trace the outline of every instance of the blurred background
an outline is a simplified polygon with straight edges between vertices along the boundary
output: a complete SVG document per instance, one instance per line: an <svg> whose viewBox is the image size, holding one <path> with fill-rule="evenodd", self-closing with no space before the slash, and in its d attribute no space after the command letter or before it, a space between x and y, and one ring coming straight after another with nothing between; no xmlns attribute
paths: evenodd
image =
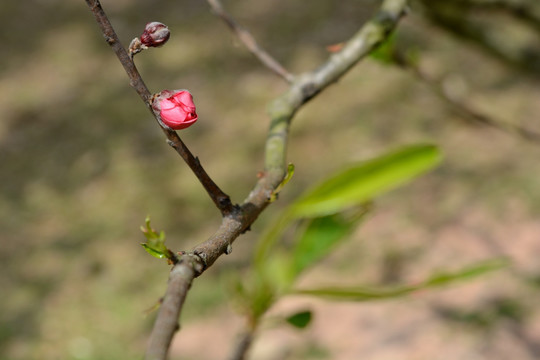
<svg viewBox="0 0 540 360"><path fill-rule="evenodd" d="M476 280L391 301L368 303L338 303L299 297L283 299L274 309L275 313L309 307L315 312L314 324L304 331L277 327L260 333L251 354L253 359L533 359L540 357L540 218L540 143L487 126L473 125L449 109L448 104L412 72L368 58L301 110L293 122L288 159L296 165L296 173L278 199L235 244L233 254L222 258L194 284L182 316L182 330L173 343L171 359L224 359L231 351L244 322L228 301L227 277L248 267L251 250L266 225L306 187L351 162L368 158L403 145L429 141L440 146L446 157L439 169L378 199L372 213L349 242L302 279L306 284L332 284L337 277L344 283L378 285L417 281L440 269L453 269L484 259L507 255L513 266ZM105 42L85 1L34 0L1 2L0 133L1 180L0 185L0 359L140 359L155 316L146 313L165 292L169 266L147 255L140 245L144 240L139 228L150 214L153 226L167 233L169 248L185 251L209 237L220 222L220 215L181 159L170 149L156 123L129 84L121 65ZM256 61L210 12L206 1L176 1L106 0L102 3L125 46L143 31L145 23L158 20L168 25L172 34L166 46L137 55L136 64L151 91L186 88L193 92L200 119L197 124L180 135L216 182L238 203L246 197L263 167L263 150L268 121L266 105L286 89L286 84ZM540 13L537 1L463 1L424 1L412 2L410 14L400 23L396 38L398 48L415 51L419 67L459 101L493 119L540 132ZM223 4L291 73L312 70L329 56L327 47L347 40L381 5L375 0L343 1L227 0Z"/></svg>

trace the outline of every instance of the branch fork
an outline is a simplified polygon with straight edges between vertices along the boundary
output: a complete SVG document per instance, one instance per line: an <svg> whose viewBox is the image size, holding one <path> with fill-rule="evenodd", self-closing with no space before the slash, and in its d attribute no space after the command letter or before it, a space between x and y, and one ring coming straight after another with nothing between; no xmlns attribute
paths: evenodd
<svg viewBox="0 0 540 360"><path fill-rule="evenodd" d="M215 13L220 16L251 52L269 69L286 80L290 85L289 89L272 103L269 110L271 121L265 148L265 170L242 205L233 205L228 195L221 190L203 169L198 158L194 157L175 131L163 126L161 119L152 110L152 95L147 88L136 68L131 56L121 44L98 0L85 0L95 17L107 41L114 51L130 79L130 83L153 114L167 138L168 144L175 149L197 177L222 215L222 223L216 231L209 239L195 247L191 252L182 255L178 263L172 267L169 277L169 283L148 344L146 355L146 360L162 360L166 358L174 333L179 329L178 318L192 281L213 264L221 255L230 253L234 241L239 235L248 230L261 213L270 203L274 192L280 185L287 174L286 151L290 124L295 113L304 104L337 80L385 39L394 28L406 9L406 0L384 0L379 14L366 24L345 44L341 50L334 54L316 70L295 77L260 47L248 31L236 23L229 14L225 12L218 0L207 0ZM243 358L248 346L244 347L236 358Z"/></svg>

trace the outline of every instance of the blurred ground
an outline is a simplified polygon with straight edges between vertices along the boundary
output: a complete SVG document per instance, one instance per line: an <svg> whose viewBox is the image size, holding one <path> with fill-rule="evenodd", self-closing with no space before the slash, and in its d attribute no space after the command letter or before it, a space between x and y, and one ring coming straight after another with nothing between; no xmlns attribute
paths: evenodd
<svg viewBox="0 0 540 360"><path fill-rule="evenodd" d="M289 158L298 169L276 204L269 208L249 233L238 240L233 252L196 281L183 314L181 335L176 338L171 359L223 359L230 351L243 323L227 301L227 276L246 267L252 245L266 223L307 186L348 163L406 144L427 140L442 146L446 162L436 171L379 199L372 215L347 246L339 250L301 281L311 284L352 283L379 284L420 280L435 270L452 270L481 259L504 255L515 261L510 269L467 283L398 300L377 303L347 304L301 298L287 299L276 305L275 314L309 307L315 311L314 325L302 333L281 327L262 332L253 350L252 359L537 359L540 355L539 289L540 221L539 146L496 130L467 125L451 114L432 92L408 73L368 59L299 112L292 129ZM148 213L155 227L166 231L172 249L187 249L210 236L220 217L188 169L168 146L102 38L84 1L37 1L0 3L2 54L0 58L0 155L2 160L0 198L0 288L0 359L140 359L154 318L143 314L164 293L168 266L146 255L139 244L143 239L139 229ZM264 106L286 87L247 53L208 10L204 1L102 1L125 45L141 32L145 22L156 20L168 24L173 34L167 46L138 55L135 60L150 89L189 88L194 95L200 119L196 126L182 132L183 138L217 182L237 203L247 195L262 165L263 143L268 123ZM425 22L415 11L400 26L398 39L419 49L422 67L432 75L465 84L464 97L473 106L493 117L539 129L540 89L538 78L516 70ZM225 6L293 73L311 69L327 57L326 46L346 40L375 9L377 1L347 2L319 1L263 1L229 0Z"/></svg>

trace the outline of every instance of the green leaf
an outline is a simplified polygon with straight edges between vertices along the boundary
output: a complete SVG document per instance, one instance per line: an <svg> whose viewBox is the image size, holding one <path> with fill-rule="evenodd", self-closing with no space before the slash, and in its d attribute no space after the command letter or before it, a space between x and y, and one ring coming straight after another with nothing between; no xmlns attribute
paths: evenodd
<svg viewBox="0 0 540 360"><path fill-rule="evenodd" d="M272 284L268 283L267 279L259 273L254 271L249 274L243 281L239 281L236 288L236 297L240 310L249 315L252 320L257 320L267 312L276 299L276 291Z"/></svg>
<svg viewBox="0 0 540 360"><path fill-rule="evenodd" d="M305 311L298 312L286 318L287 323L299 329L303 329L307 327L310 323L312 319L312 312L308 310L303 310Z"/></svg>
<svg viewBox="0 0 540 360"><path fill-rule="evenodd" d="M147 243L142 243L143 248L151 255L157 258L164 258L166 257L166 253L162 251L158 250L154 248L150 245L145 244Z"/></svg>
<svg viewBox="0 0 540 360"><path fill-rule="evenodd" d="M308 295L345 301L366 301L392 298L408 294L415 290L411 287L399 287L392 289L385 289L365 287L337 288L329 287L328 288L308 289L301 289L292 292L297 294Z"/></svg>
<svg viewBox="0 0 540 360"><path fill-rule="evenodd" d="M164 231L156 232L151 226L150 222L150 218L148 215L145 220L145 226L141 226L141 230L146 238L147 240L146 242L141 244L146 251L151 255L157 258L166 258L174 262L176 259L172 251L168 249L165 245L165 235Z"/></svg>
<svg viewBox="0 0 540 360"><path fill-rule="evenodd" d="M269 200L270 204L276 200L279 193L286 184L287 184L294 174L295 168L294 164L290 163L289 162L287 169L287 173L283 180L281 182L275 189L272 193Z"/></svg>
<svg viewBox="0 0 540 360"><path fill-rule="evenodd" d="M467 267L457 272L436 274L424 281L416 284L396 286L388 288L362 287L350 287L346 288L332 287L313 289L302 289L293 291L293 293L323 297L337 300L360 301L365 301L387 299L404 296L417 291L431 288L438 287L452 283L469 279L497 270L504 268L511 264L508 260L499 258L478 263Z"/></svg>
<svg viewBox="0 0 540 360"><path fill-rule="evenodd" d="M358 223L370 209L369 205L364 205L355 209L353 213L342 213L311 219L300 236L293 249L292 254L292 273L297 276L304 270L330 253L338 244L347 239Z"/></svg>
<svg viewBox="0 0 540 360"><path fill-rule="evenodd" d="M281 214L262 236L255 251L254 262L256 266L260 267L264 265L272 249L291 222L299 218L320 217L329 216L366 203L373 197L400 185L435 166L440 161L441 156L437 148L431 145L413 145L368 161L359 163L339 173L308 192ZM299 252L306 252L306 257L299 260L295 267L300 271L311 263L315 262L326 249L324 243L330 248L333 242L338 242L341 235L332 235L328 233L326 241L321 240L320 245L322 249L316 250L299 250ZM305 238L300 246L318 246L316 240L312 243ZM314 223L313 227L325 224L324 219ZM311 234L316 232L311 230ZM326 223L330 222L327 218Z"/></svg>
<svg viewBox="0 0 540 360"><path fill-rule="evenodd" d="M343 214L338 214L320 218L310 219L303 227L290 249L283 246L275 246L275 242L279 239L283 231L279 230L288 224L287 219L282 223L278 222L262 240L256 252L255 259L255 267L260 279L271 286L274 293L279 294L288 292L300 273L327 255L340 243L348 237L358 222L370 208L366 205L355 209Z"/></svg>
<svg viewBox="0 0 540 360"><path fill-rule="evenodd" d="M292 219L291 219L286 210L274 222L264 233L258 243L256 249L254 253L254 263L257 268L260 268L264 266L268 260L269 253L283 233L285 229L290 223Z"/></svg>
<svg viewBox="0 0 540 360"><path fill-rule="evenodd" d="M410 48L405 51L404 58L405 63L410 67L417 67L420 61L420 52L418 48L414 47L415 48Z"/></svg>
<svg viewBox="0 0 540 360"><path fill-rule="evenodd" d="M323 216L337 213L358 204L366 202L376 196L393 189L407 182L421 174L435 167L441 160L442 156L437 147L432 145L412 145L365 162L358 163L326 180L300 197L292 206L290 210L290 216L298 218Z"/></svg>
<svg viewBox="0 0 540 360"><path fill-rule="evenodd" d="M396 39L395 33L393 33L387 37L385 41L378 46L377 48L370 53L370 57L384 64L392 64L395 62L394 55Z"/></svg>
<svg viewBox="0 0 540 360"><path fill-rule="evenodd" d="M289 253L280 248L272 252L271 256L268 256L265 262L256 269L259 276L260 280L266 282L271 287L273 292L277 294L282 294L289 291L295 279L295 275L291 270L291 257Z"/></svg>
<svg viewBox="0 0 540 360"><path fill-rule="evenodd" d="M510 265L510 261L505 258L498 258L477 263L468 267L467 267L456 273L441 273L432 275L429 279L425 281L424 286L429 287L440 286L458 280L465 280L479 276L489 272L507 267Z"/></svg>

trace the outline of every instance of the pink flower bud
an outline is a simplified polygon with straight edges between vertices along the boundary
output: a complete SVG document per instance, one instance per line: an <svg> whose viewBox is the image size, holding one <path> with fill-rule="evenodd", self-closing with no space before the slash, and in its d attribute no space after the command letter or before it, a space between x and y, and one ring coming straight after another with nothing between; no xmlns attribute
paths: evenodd
<svg viewBox="0 0 540 360"><path fill-rule="evenodd" d="M168 40L170 36L170 32L168 28L165 24L158 22L151 22L146 24L145 29L143 33L140 37L140 40L143 45L149 47L158 47L164 45Z"/></svg>
<svg viewBox="0 0 540 360"><path fill-rule="evenodd" d="M153 110L159 113L161 119L164 124L174 130L178 130L186 128L190 126L196 122L198 118L192 96L190 92L186 90L164 90L154 97L152 105Z"/></svg>

